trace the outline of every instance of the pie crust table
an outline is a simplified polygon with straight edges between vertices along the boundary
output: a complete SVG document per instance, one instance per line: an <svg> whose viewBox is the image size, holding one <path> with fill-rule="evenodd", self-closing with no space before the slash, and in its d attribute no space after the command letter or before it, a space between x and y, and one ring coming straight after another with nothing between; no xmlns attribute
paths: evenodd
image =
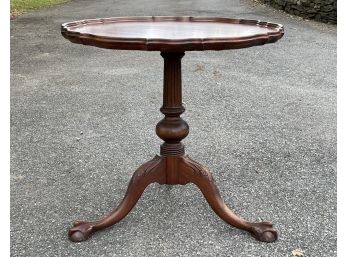
<svg viewBox="0 0 348 257"><path fill-rule="evenodd" d="M200 189L210 206L219 217L232 226L249 232L258 240L271 243L277 239L277 233L271 222L249 222L237 216L224 202L210 172L204 166L185 155L184 146L181 142L189 133L189 126L180 116L185 110L182 104L181 62L185 51L196 51L238 49L275 42L283 36L284 30L282 25L254 20L210 17L198 17L146 16L144 17L121 17L81 20L62 24L61 32L64 37L74 43L112 49L154 51L159 51L164 60L163 104L160 110L165 116L156 126L156 133L164 142L160 148L160 155L140 166L133 174L124 197L117 207L103 218L96 221L76 221L68 233L70 240L77 242L84 241L93 233L111 226L123 219L135 205L148 185L154 182L171 185L193 183Z"/></svg>

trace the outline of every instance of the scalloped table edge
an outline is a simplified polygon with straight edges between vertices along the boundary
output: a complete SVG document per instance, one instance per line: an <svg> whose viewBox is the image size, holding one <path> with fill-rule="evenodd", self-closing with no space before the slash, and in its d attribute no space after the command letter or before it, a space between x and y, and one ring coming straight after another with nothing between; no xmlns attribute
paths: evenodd
<svg viewBox="0 0 348 257"><path fill-rule="evenodd" d="M131 50L156 51L169 52L173 51L178 52L191 51L218 50L239 49L269 43L273 43L280 39L284 33L284 25L256 20L241 19L222 17L202 17L180 16L131 16L129 17L117 17L90 19L68 22L61 25L61 33L65 38L74 43L94 46L108 49ZM70 28L91 24L126 22L162 22L165 21L190 22L214 22L238 24L253 25L276 30L265 34L257 34L252 36L235 38L229 38L189 39L177 40L159 39L137 38L120 38L114 37L98 36L86 33L82 33L70 30Z"/></svg>

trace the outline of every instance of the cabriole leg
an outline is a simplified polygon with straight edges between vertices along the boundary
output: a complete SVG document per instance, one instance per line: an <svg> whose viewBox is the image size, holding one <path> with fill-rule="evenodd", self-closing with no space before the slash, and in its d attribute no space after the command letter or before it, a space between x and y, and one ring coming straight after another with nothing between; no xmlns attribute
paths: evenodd
<svg viewBox="0 0 348 257"><path fill-rule="evenodd" d="M187 182L191 182L195 184L201 191L207 201L216 214L227 223L235 227L249 232L257 239L264 242L274 242L277 238L277 232L273 227L272 223L268 222L251 223L241 218L234 213L224 202L221 196L213 178L210 172L202 165L186 156L182 157L179 168L180 170L180 176Z"/></svg>
<svg viewBox="0 0 348 257"><path fill-rule="evenodd" d="M89 222L91 221L75 221L73 227L69 230L68 234L71 241L78 242L84 241L93 233L111 226L123 219L131 210L135 205L148 185L155 182L162 184L165 183L165 176L164 163L161 157L157 156L155 158L148 162L140 166L134 173L129 183L128 188L125 195L123 199L118 206L113 211L103 218L97 221Z"/></svg>

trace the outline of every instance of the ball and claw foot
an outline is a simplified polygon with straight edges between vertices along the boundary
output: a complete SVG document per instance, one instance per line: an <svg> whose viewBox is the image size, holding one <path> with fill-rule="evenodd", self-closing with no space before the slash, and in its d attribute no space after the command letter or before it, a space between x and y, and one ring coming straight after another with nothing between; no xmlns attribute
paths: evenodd
<svg viewBox="0 0 348 257"><path fill-rule="evenodd" d="M73 228L70 229L68 235L69 235L69 239L74 242L81 242L87 240L89 236L93 233L94 224L93 222L79 221L75 221L73 225Z"/></svg>
<svg viewBox="0 0 348 257"><path fill-rule="evenodd" d="M272 223L268 222L262 222L258 223L251 223L252 227L250 233L252 233L253 236L260 241L270 243L276 241L278 237L277 231L274 229Z"/></svg>

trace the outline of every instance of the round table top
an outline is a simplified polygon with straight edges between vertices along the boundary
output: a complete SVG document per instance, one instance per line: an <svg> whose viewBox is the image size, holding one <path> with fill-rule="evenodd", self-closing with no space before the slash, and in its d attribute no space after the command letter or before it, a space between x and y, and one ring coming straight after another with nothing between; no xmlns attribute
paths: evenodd
<svg viewBox="0 0 348 257"><path fill-rule="evenodd" d="M62 35L72 42L82 44L112 49L179 52L189 51L218 50L244 48L267 43L273 43L283 36L284 30L282 25L254 20L210 17L194 17L154 16L147 16L143 17L119 17L81 20L62 24L61 29Z"/></svg>

